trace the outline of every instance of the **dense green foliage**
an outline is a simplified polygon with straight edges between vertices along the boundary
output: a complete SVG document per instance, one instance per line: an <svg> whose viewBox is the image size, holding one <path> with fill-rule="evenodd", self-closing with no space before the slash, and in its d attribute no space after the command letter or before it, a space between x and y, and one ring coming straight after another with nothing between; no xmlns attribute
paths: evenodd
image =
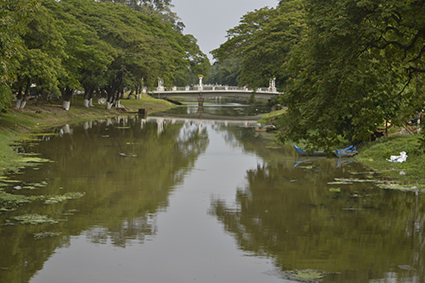
<svg viewBox="0 0 425 283"><path fill-rule="evenodd" d="M159 78L163 78L166 85L185 85L196 81L198 73L206 73L209 67L209 62L205 54L201 52L194 36L182 34L182 24L177 22L177 16L173 14L166 16L171 1L141 1L139 9L133 9L122 3L115 3L111 1L73 0L56 1L52 0L40 0L37 13L32 13L17 23L15 29L21 31L21 36L16 31L12 31L16 38L11 39L1 46L5 48L4 54L8 54L14 49L14 53L9 56L11 68L2 71L1 77L3 82L8 75L13 82L12 89L17 95L18 99L25 99L34 88L46 100L50 94L62 94L64 100L68 102L75 90L84 90L87 100L96 92L106 95L111 103L118 99L126 89L140 94L142 87L153 87ZM10 96L3 92L2 98ZM142 7L149 7L149 12Z"/></svg>
<svg viewBox="0 0 425 283"><path fill-rule="evenodd" d="M297 142L303 141L315 147L327 148L346 143L356 143L370 139L371 134L390 120L398 125L412 117L414 112L422 110L425 100L424 75L425 71L424 52L425 21L422 16L425 11L424 1L402 1L336 0L332 1L315 0L280 1L276 9L265 8L245 15L238 26L228 31L228 41L212 52L217 60L217 67L213 74L224 72L222 67L229 58L241 63L232 69L239 73L236 80L240 85L245 84L255 87L266 85L271 78L275 77L279 90L285 92L279 101L290 108L284 116L286 127L281 136L282 141L291 140Z"/></svg>
<svg viewBox="0 0 425 283"><path fill-rule="evenodd" d="M21 41L20 35L22 35L25 27L29 19L29 13L32 13L37 10L36 0L0 0L0 18L2 23L0 26L0 110L4 107L5 103L10 99L10 84L14 79L15 75L14 70L17 51L20 45Z"/></svg>
<svg viewBox="0 0 425 283"><path fill-rule="evenodd" d="M283 101L290 108L286 117L288 127L282 137L297 140L304 140L321 147L329 147L339 143L369 140L369 135L386 120L397 122L406 118L405 113L413 114L416 107L422 107L424 101L423 92L423 49L425 22L421 18L425 8L422 1L305 1L308 27L303 40L292 50L291 59L285 67L290 76Z"/></svg>
<svg viewBox="0 0 425 283"><path fill-rule="evenodd" d="M227 78L226 71L230 70L235 77L231 82L236 82L240 85L248 85L253 88L268 86L270 79L277 78L277 84L284 84L285 78L281 67L287 59L287 54L295 44L301 40L301 33L304 28L304 19L301 0L293 1L282 3L276 9L266 7L249 13L242 17L239 25L229 30L227 36L228 40L217 49L212 52L213 56L217 61L211 71L211 76L215 76L217 83L227 84Z"/></svg>

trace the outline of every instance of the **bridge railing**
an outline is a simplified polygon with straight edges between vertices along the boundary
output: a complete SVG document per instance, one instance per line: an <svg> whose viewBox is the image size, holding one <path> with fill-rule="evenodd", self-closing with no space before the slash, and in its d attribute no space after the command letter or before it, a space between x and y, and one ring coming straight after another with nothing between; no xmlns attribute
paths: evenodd
<svg viewBox="0 0 425 283"><path fill-rule="evenodd" d="M231 91L244 92L251 92L255 91L252 88L233 86L211 85L204 85L200 88L198 84L194 86L178 87L175 86L171 88L166 88L163 90L155 90L152 92L160 92L164 91L169 92L187 92L212 91L226 91L233 92ZM277 90L269 87L264 87L262 88L258 88L255 90L258 93L278 93Z"/></svg>

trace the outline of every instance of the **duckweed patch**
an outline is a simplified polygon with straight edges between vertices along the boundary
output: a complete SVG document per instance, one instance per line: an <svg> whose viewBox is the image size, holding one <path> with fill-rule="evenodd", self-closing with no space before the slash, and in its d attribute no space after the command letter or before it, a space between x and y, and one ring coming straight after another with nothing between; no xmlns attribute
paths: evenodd
<svg viewBox="0 0 425 283"><path fill-rule="evenodd" d="M43 239L45 238L58 236L62 234L63 233L57 232L52 232L48 231L50 232L44 232L34 233L34 238L37 240Z"/></svg>
<svg viewBox="0 0 425 283"><path fill-rule="evenodd" d="M324 277L326 274L326 272L319 271L310 269L307 269L303 270L299 270L283 271L282 274L284 279L292 280L305 283L312 283L321 282Z"/></svg>
<svg viewBox="0 0 425 283"><path fill-rule="evenodd" d="M24 156L23 158L19 159L19 161L25 163L29 164L34 163L43 163L54 162L50 160L38 157L30 156Z"/></svg>
<svg viewBox="0 0 425 283"><path fill-rule="evenodd" d="M425 185L404 185L396 183L386 183L382 184L377 184L377 187L382 189L393 190L410 191L414 191L418 190L422 193L423 192L425 192Z"/></svg>
<svg viewBox="0 0 425 283"><path fill-rule="evenodd" d="M86 193L75 192L71 192L63 195L58 195L46 196L46 198L44 202L46 204L54 204L63 202L69 200L80 198L84 196L85 194Z"/></svg>
<svg viewBox="0 0 425 283"><path fill-rule="evenodd" d="M24 215L18 216L11 218L21 224L28 224L33 225L44 224L48 223L49 224L56 224L60 222L57 220L52 219L45 215L33 214L26 214Z"/></svg>
<svg viewBox="0 0 425 283"><path fill-rule="evenodd" d="M16 207L24 203L30 203L31 201L31 197L20 195L11 194L3 191L4 190L0 190L0 204L2 207L2 209L8 209L12 207Z"/></svg>

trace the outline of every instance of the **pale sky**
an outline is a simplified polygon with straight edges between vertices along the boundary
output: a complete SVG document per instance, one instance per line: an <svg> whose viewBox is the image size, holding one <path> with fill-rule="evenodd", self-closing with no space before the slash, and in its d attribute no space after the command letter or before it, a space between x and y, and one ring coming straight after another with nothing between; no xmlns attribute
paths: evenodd
<svg viewBox="0 0 425 283"><path fill-rule="evenodd" d="M192 34L198 40L198 44L203 52L207 55L212 63L212 57L209 52L217 48L226 41L226 31L238 25L242 16L251 11L262 8L266 6L275 8L278 4L278 0L172 0L173 7L172 10L177 13L181 20L185 25L184 34Z"/></svg>

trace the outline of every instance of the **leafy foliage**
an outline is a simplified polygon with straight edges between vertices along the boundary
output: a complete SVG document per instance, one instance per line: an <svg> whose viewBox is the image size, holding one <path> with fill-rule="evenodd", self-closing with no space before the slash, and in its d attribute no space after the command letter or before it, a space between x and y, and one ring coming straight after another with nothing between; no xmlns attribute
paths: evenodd
<svg viewBox="0 0 425 283"><path fill-rule="evenodd" d="M183 35L174 21L164 19L167 10L171 6L170 1L148 1L136 2L139 8L132 9L118 1L66 0L61 1L47 0L40 0L41 4L36 14L31 15L31 19L21 24L22 36L15 39L23 44L16 44L14 72L7 76L16 79L11 89L17 94L19 99L27 97L34 85L41 96L53 93L62 93L64 100L69 100L75 89L84 89L87 99L92 97L95 92L107 94L109 102L118 100L126 88L140 94L143 86L151 87L156 84L158 77L163 78L167 85L178 84L182 85L187 84L199 73L207 73L210 64L206 56L201 52L193 35ZM141 8L150 6L157 13L148 13ZM10 91L6 87L1 90L9 95L0 97L10 97ZM171 18L178 19L175 15L169 14ZM129 0L124 4L131 4Z"/></svg>
<svg viewBox="0 0 425 283"><path fill-rule="evenodd" d="M371 133L386 120L394 120L407 110L423 103L424 97L415 91L415 84L419 85L423 63L422 54L425 22L419 20L424 8L420 1L401 2L397 1L322 1L311 0L305 1L308 27L303 41L292 50L290 60L285 66L288 77L287 94L281 101L290 107L286 117L287 131L282 135L282 139L304 140L318 147L328 148L340 143L367 141ZM416 72L418 81L411 79Z"/></svg>
<svg viewBox="0 0 425 283"><path fill-rule="evenodd" d="M10 99L10 83L14 80L15 76L14 70L16 65L15 56L21 43L20 35L24 34L24 29L30 18L29 15L38 9L37 2L33 0L0 0L0 17L1 21L0 28L0 110L4 107L5 103Z"/></svg>

